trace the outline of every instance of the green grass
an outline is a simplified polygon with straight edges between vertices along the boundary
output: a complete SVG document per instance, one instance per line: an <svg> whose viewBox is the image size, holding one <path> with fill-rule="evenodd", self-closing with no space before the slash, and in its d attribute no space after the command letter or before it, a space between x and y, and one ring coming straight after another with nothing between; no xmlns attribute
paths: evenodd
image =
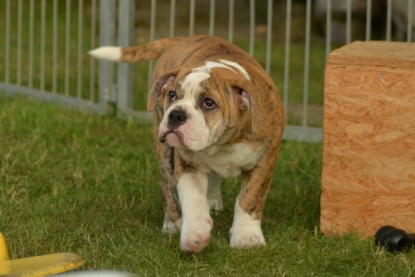
<svg viewBox="0 0 415 277"><path fill-rule="evenodd" d="M74 251L87 260L84 269L116 269L139 273L143 276L365 276L413 276L415 272L415 252L394 255L374 248L371 240L362 240L352 235L340 238L323 236L319 231L319 212L321 153L321 145L290 142L283 142L266 208L263 229L268 243L266 247L243 250L236 250L229 247L229 229L232 222L232 208L240 185L238 180L227 180L223 186L225 211L214 217L215 225L211 242L201 254L191 255L183 253L179 248L179 237L163 235L161 231L163 214L159 185L160 179L154 153L150 126L138 126L134 123L113 118L81 113L56 106L22 98L6 98L0 97L0 230L6 237L12 258L19 258L56 252Z"/></svg>
<svg viewBox="0 0 415 277"><path fill-rule="evenodd" d="M4 98L0 91L0 231L5 234L12 258L19 258L56 252L74 251L87 260L84 269L116 269L139 273L144 276L381 276L415 276L415 253L393 255L373 247L371 240L362 240L352 234L341 238L323 236L319 231L321 144L283 143L266 207L263 228L268 246L246 250L231 249L228 244L234 201L240 187L239 180L227 180L223 185L225 211L214 217L215 225L210 245L200 255L188 255L179 250L179 236L165 236L161 232L163 212L159 189L160 177L156 163L150 126L138 126L135 122L83 113L23 98ZM293 43L291 50L290 85L290 123L300 123L304 56L302 44ZM324 54L323 44L317 41L312 44L310 60L310 102L315 109L321 110L323 90ZM77 81L77 1L72 1L71 28L70 95L76 95ZM63 93L64 83L65 2L59 1L58 73L58 90ZM134 108L144 109L147 83L147 63L135 65L135 82ZM24 1L22 39L22 85L28 84L28 51L29 35L27 26L29 21L28 1ZM272 63L272 76L282 93L284 47L276 42L273 46ZM12 5L11 56L11 82L16 81L17 1L10 1ZM82 94L88 98L90 91L90 58L85 54L82 63ZM46 90L51 90L52 60L52 44L48 38L45 61ZM85 7L83 49L85 53L90 49L90 11ZM38 45L34 47L34 88L39 87L40 49ZM264 66L266 50L264 40L258 37L254 56ZM35 44L39 42L40 27L40 4L35 0ZM0 20L0 45L5 45L4 36L5 20ZM52 16L48 11L46 21L47 35L52 33ZM310 119L313 126L321 126L321 114ZM5 1L0 1L0 19L5 17ZM235 38L238 45L247 50L247 41ZM0 82L4 77L4 67L0 67ZM5 61L4 51L0 51L0 62ZM92 87L97 88L97 77ZM53 1L47 0L48 8Z"/></svg>

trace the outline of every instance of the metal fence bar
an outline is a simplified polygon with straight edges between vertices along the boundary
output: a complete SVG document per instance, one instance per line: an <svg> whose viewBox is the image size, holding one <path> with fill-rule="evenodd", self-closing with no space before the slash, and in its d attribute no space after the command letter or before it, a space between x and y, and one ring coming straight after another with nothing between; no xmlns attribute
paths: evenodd
<svg viewBox="0 0 415 277"><path fill-rule="evenodd" d="M170 25L169 36L172 37L174 36L175 32L175 26L176 8L176 0L171 0L170 13Z"/></svg>
<svg viewBox="0 0 415 277"><path fill-rule="evenodd" d="M229 0L229 13L228 30L228 40L231 42L233 42L234 32L234 0Z"/></svg>
<svg viewBox="0 0 415 277"><path fill-rule="evenodd" d="M209 34L212 35L214 34L215 28L215 0L210 0L210 11L209 28Z"/></svg>
<svg viewBox="0 0 415 277"><path fill-rule="evenodd" d="M130 46L133 42L134 26L134 0L120 0L119 3L118 29L119 39L119 45L122 47L126 47ZM128 64L118 64L117 99L117 108L119 112L126 113L130 109L132 102L132 66Z"/></svg>
<svg viewBox="0 0 415 277"><path fill-rule="evenodd" d="M194 33L195 14L195 0L191 0L190 3L190 7L189 24L189 36L193 35Z"/></svg>
<svg viewBox="0 0 415 277"><path fill-rule="evenodd" d="M332 0L327 0L326 5L326 60L331 50L331 43L332 25L331 26L332 19Z"/></svg>
<svg viewBox="0 0 415 277"><path fill-rule="evenodd" d="M351 34L352 30L351 26L352 16L352 0L347 0L347 4L346 19L346 43L350 43L351 41Z"/></svg>
<svg viewBox="0 0 415 277"><path fill-rule="evenodd" d="M413 13L412 15L413 9L413 5L412 0L408 0L408 6L407 23L407 42L411 42L412 40L412 19Z"/></svg>
<svg viewBox="0 0 415 277"><path fill-rule="evenodd" d="M82 109L93 111L99 113L101 112L101 108L97 105L88 100L73 98L75 97L68 97L64 95L60 94L55 94L48 92L43 91L39 89L33 88L29 88L25 86L21 86L13 84L0 83L0 91L2 90L8 93L13 93L22 95L36 98L45 101L53 102L67 105L71 107L84 108Z"/></svg>
<svg viewBox="0 0 415 277"><path fill-rule="evenodd" d="M366 41L369 41L371 38L371 24L372 6L372 0L367 0L366 15Z"/></svg>
<svg viewBox="0 0 415 277"><path fill-rule="evenodd" d="M95 49L95 45L96 25L96 0L92 0L91 5L91 44L90 49ZM89 100L93 102L95 101L95 60L91 55L90 60L90 91Z"/></svg>
<svg viewBox="0 0 415 277"><path fill-rule="evenodd" d="M53 63L52 68L53 66L52 75L52 91L53 93L57 93L57 57L58 37L57 39L58 33L58 24L57 20L58 16L58 0L54 0L53 3Z"/></svg>
<svg viewBox="0 0 415 277"><path fill-rule="evenodd" d="M19 0L18 3L18 25L17 44L17 80L16 82L19 86L21 83L21 78L22 58L22 11L23 7L22 0Z"/></svg>
<svg viewBox="0 0 415 277"><path fill-rule="evenodd" d="M391 40L391 36L392 20L392 0L388 0L387 3L387 17L386 36L386 40L389 41Z"/></svg>
<svg viewBox="0 0 415 277"><path fill-rule="evenodd" d="M71 0L67 0L66 3L66 16L65 37L65 95L68 96L69 94L69 79L70 59L70 16Z"/></svg>
<svg viewBox="0 0 415 277"><path fill-rule="evenodd" d="M40 65L40 88L42 91L45 90L45 43L46 23L46 2L47 1L43 0L41 2L41 47L40 60L41 58Z"/></svg>
<svg viewBox="0 0 415 277"><path fill-rule="evenodd" d="M269 75L270 74L271 68L271 55L272 37L272 24L273 20L272 18L273 12L272 14L273 6L273 2L272 0L268 0L267 11L267 33L266 52L266 71Z"/></svg>
<svg viewBox="0 0 415 277"><path fill-rule="evenodd" d="M10 0L7 0L6 3L6 26L5 45L5 83L8 84L10 80L10 15L11 11L10 6Z"/></svg>
<svg viewBox="0 0 415 277"><path fill-rule="evenodd" d="M116 1L110 0L100 0L99 10L100 24L100 46L109 45L115 45L115 28L116 22L115 17L116 5ZM102 113L106 113L110 111L109 103L115 100L113 98L114 74L114 63L109 61L99 61L99 103Z"/></svg>
<svg viewBox="0 0 415 277"><path fill-rule="evenodd" d="M311 0L307 0L306 7L307 5L306 12L306 27L305 48L304 73L304 77L303 98L303 115L302 113L303 119L302 126L307 128L308 114L308 95L309 73L309 61L310 43L311 21Z"/></svg>
<svg viewBox="0 0 415 277"><path fill-rule="evenodd" d="M254 55L255 37L255 0L250 0L250 26L249 45L249 53L252 57Z"/></svg>
<svg viewBox="0 0 415 277"><path fill-rule="evenodd" d="M285 44L285 48L284 69L284 83L283 100L285 115L287 121L288 102L289 80L290 58L290 54L291 32L291 24L292 14L291 10L292 6L292 0L287 0L286 15L286 25Z"/></svg>
<svg viewBox="0 0 415 277"><path fill-rule="evenodd" d="M31 88L33 87L33 58L34 38L34 0L30 0L30 19L29 33L29 81L28 85L30 89Z"/></svg>
<svg viewBox="0 0 415 277"><path fill-rule="evenodd" d="M82 81L82 61L83 51L82 47L83 27L83 0L78 0L78 47L77 74L78 72L77 81L77 97L81 99Z"/></svg>
<svg viewBox="0 0 415 277"><path fill-rule="evenodd" d="M284 132L283 137L284 140L297 141L314 143L319 142L321 142L323 137L323 133L321 128L309 127L298 126L292 125L287 125Z"/></svg>
<svg viewBox="0 0 415 277"><path fill-rule="evenodd" d="M151 14L150 33L150 41L156 40L155 39L155 34L156 16L156 0L151 0ZM149 90L151 88L152 78L152 73L154 64L153 60L149 61L148 80L148 84L147 86Z"/></svg>

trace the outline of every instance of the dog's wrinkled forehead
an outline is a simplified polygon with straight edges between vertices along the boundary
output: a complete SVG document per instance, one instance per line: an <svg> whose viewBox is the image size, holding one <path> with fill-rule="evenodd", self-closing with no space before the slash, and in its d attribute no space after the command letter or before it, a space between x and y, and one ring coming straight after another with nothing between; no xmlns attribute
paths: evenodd
<svg viewBox="0 0 415 277"><path fill-rule="evenodd" d="M192 71L186 76L181 84L182 89L186 92L196 92L199 88L201 82L210 78L211 74L213 68L222 68L227 69L235 73L239 72L241 74L248 80L250 80L250 77L246 69L239 64L231 61L221 59L217 62L213 61L208 61L203 65L192 69Z"/></svg>
<svg viewBox="0 0 415 277"><path fill-rule="evenodd" d="M181 85L182 90L185 92L194 94L199 89L200 85L201 82L205 80L210 78L210 74L205 72L190 72L184 79Z"/></svg>

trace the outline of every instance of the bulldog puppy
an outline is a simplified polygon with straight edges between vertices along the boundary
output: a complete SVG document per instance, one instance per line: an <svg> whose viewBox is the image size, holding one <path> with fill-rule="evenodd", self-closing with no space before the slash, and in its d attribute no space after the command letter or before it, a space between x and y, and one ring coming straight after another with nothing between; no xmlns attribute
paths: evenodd
<svg viewBox="0 0 415 277"><path fill-rule="evenodd" d="M253 58L241 49L225 40L213 36L197 35L188 37L165 38L140 46L124 48L116 47L101 47L90 52L91 56L112 61L133 63L145 60L158 59L153 72L153 85L148 97L148 111L154 111L155 122L154 133L158 161L163 179L161 189L164 201L164 217L163 232L171 233L181 230L180 245L184 251L196 253L204 249L210 240L213 224L210 209L219 210L223 209L220 182L220 177L234 177L241 176L242 186L235 203L233 224L230 230L230 246L238 248L266 245L261 226L262 212L271 181L285 122L283 108L273 81Z"/></svg>

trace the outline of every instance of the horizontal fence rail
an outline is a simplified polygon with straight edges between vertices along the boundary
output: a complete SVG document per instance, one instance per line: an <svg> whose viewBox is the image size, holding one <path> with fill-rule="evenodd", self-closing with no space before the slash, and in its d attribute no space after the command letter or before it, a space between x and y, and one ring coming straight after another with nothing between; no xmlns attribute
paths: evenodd
<svg viewBox="0 0 415 277"><path fill-rule="evenodd" d="M331 50L354 40L398 40L410 42L415 38L414 0L344 0L268 1L164 0L139 1L129 0L2 0L0 4L0 60L4 65L0 70L0 90L7 95L23 94L105 114L116 112L124 116L133 117L142 122L151 121L152 115L145 112L146 94L151 84L152 62L134 65L116 64L110 62L96 61L87 55L88 51L101 45L114 45L127 46L143 43L167 36L188 35L203 33L221 36L238 45L259 61L274 80L280 90L287 120L285 139L315 142L322 140L322 118L324 69L325 61Z"/></svg>
<svg viewBox="0 0 415 277"><path fill-rule="evenodd" d="M91 48L96 47L95 39L98 27L96 23L98 5L96 0L87 1L81 0L68 0L64 1L52 0L22 0L16 1L6 0L0 2L0 18L5 19L1 24L0 33L3 51L0 51L0 59L4 60L4 65L0 70L0 90L7 95L21 94L31 96L48 101L54 101L87 110L104 113L103 108L97 100L98 87L95 81L95 61L84 54ZM85 2L88 2L88 16L84 15Z"/></svg>

